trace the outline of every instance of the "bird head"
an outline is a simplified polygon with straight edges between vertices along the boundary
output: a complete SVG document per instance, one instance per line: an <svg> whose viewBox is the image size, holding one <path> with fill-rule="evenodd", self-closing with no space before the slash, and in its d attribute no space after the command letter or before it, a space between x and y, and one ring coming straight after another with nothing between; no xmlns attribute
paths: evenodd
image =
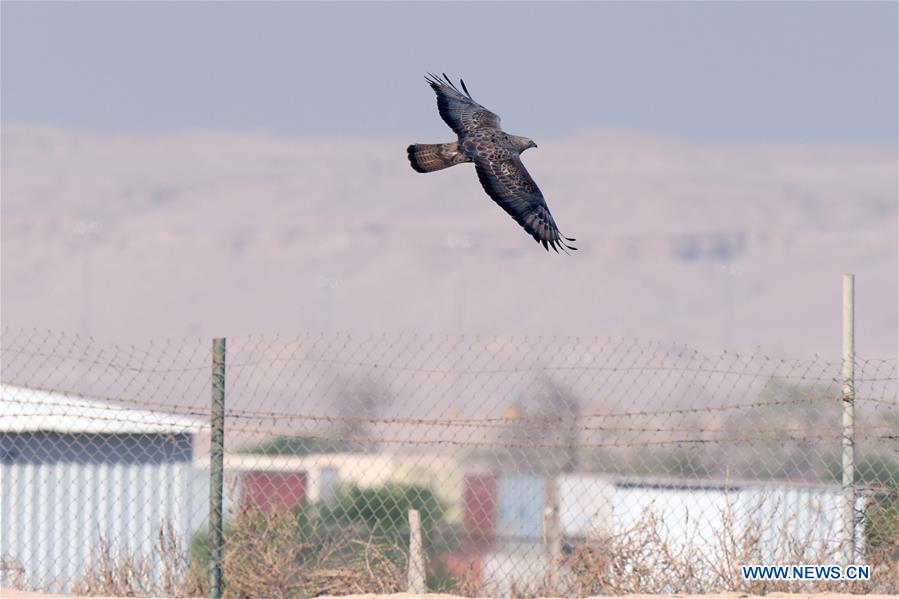
<svg viewBox="0 0 899 599"><path fill-rule="evenodd" d="M537 144L529 138L521 136L515 136L515 145L517 146L519 153L521 153L530 148L537 148Z"/></svg>

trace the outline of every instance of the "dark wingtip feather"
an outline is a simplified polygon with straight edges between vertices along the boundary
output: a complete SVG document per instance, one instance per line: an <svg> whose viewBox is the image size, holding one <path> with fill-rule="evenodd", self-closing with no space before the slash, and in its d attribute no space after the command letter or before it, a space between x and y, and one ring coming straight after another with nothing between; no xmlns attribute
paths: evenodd
<svg viewBox="0 0 899 599"><path fill-rule="evenodd" d="M449 86L458 93L462 94L452 81L446 74L447 73L443 73L443 75L444 79Z"/></svg>
<svg viewBox="0 0 899 599"><path fill-rule="evenodd" d="M428 83L435 91L439 90L441 83L439 76L434 75L434 74L429 72L425 78Z"/></svg>
<svg viewBox="0 0 899 599"><path fill-rule="evenodd" d="M415 144L412 144L407 147L407 155L411 166L416 172L423 173L429 172L422 168L415 158L414 151Z"/></svg>
<svg viewBox="0 0 899 599"><path fill-rule="evenodd" d="M465 84L463 79L460 78L460 82L465 93L469 98L473 100L473 99Z"/></svg>
<svg viewBox="0 0 899 599"><path fill-rule="evenodd" d="M572 242L576 241L576 239L567 237L559 233L560 238L559 243L564 247L568 249L573 251L577 251L577 248L572 245L565 243L565 241Z"/></svg>

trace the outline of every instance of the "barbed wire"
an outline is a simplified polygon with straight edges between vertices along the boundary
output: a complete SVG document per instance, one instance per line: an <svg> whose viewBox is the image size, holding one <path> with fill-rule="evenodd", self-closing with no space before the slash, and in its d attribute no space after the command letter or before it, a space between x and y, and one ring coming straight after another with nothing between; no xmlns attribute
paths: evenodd
<svg viewBox="0 0 899 599"><path fill-rule="evenodd" d="M807 430L803 427L783 428L729 428L718 429L712 428L692 429L688 428L595 426L587 425L562 427L556 426L547 426L543 427L502 423L487 424L479 423L461 423L448 420L446 421L434 421L427 424L439 426L466 426L470 428L501 428L515 430L552 431L550 430L598 432L635 432L650 433L673 432L704 434L715 433L731 433L743 431L778 434ZM329 423L362 422L385 424L426 424L423 422L411 422L400 419L362 419L353 417L296 415L298 419ZM19 418L31 421L38 420L35 424L42 425L39 419L72 416L72 411L46 411L38 414L30 413L5 413L3 417L11 419ZM154 424L145 418L129 418L121 416L105 416L93 414L89 418L94 421L127 424ZM895 423L880 423L867 425L855 426L857 436L867 430L886 428L895 428ZM236 432L273 433L273 429L258 427L254 428L229 426L229 430ZM187 430L209 426L205 423L172 423L166 422L167 426L183 428ZM816 435L803 437L808 439L819 438L829 438L842 435L842 429L829 434L820 433ZM70 404L46 402L32 405L55 405L59 407L77 407ZM310 437L332 440L336 439L321 436L316 433L309 433ZM7 400L11 403L30 404L16 400ZM379 440L373 436L372 441ZM718 441L725 442L731 438Z"/></svg>
<svg viewBox="0 0 899 599"><path fill-rule="evenodd" d="M340 415L323 415L289 412L275 412L227 409L225 415L228 419L264 420L292 420L322 422L361 422L373 424L393 424L475 428L503 428L545 430L610 430L656 432L676 431L687 432L695 429L681 427L675 428L631 428L596 426L588 424L578 425L557 424L569 420L610 419L709 413L785 406L808 403L841 401L840 397L818 397L812 396L782 400L763 401L723 406L707 406L699 408L575 414L564 414L556 416L505 416L470 418L417 418ZM115 402L143 408L169 408L174 414L207 418L209 411L143 400L131 400L109 397L91 396L91 399ZM72 407L72 403L44 399L34 400L8 398L7 402L12 404L63 407ZM735 430L784 431L791 430L782 428L756 429L718 429L703 427L702 432L731 432ZM890 400L857 396L854 401L892 404ZM107 405L103 409L113 411L127 411L131 409L125 406ZM74 399L80 395L70 392L59 392ZM28 388L34 390L52 392L48 389ZM543 425L529 425L539 421ZM882 426L896 426L891 423Z"/></svg>
<svg viewBox="0 0 899 599"><path fill-rule="evenodd" d="M532 442L520 443L501 441L479 441L448 439L401 439L372 435L359 440L348 440L346 437L309 432L307 437L315 440L347 442L360 445L396 444L401 445L441 445L467 447L541 449L606 448L633 448L657 446L700 445L715 445L740 444L760 442L801 442L815 440L826 440L839 439L843 433L837 432L829 434L819 433L812 433L805 435L793 435L747 436L709 439L682 438L667 440L645 440L629 442L610 441L601 443L586 441L566 443L548 443ZM246 427L230 427L231 432L262 434L272 434L272 429ZM889 439L893 436L867 435L862 431L857 433L857 439ZM290 432L281 432L282 435L290 435ZM780 431L770 431L775 434Z"/></svg>

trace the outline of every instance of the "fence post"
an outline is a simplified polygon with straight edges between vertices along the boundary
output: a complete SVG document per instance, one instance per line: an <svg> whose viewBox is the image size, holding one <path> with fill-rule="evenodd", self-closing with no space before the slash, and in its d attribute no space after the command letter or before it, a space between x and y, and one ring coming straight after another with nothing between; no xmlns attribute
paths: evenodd
<svg viewBox="0 0 899 599"><path fill-rule="evenodd" d="M553 594L558 592L560 579L559 574L559 567L561 556L561 529L559 517L560 513L558 482L558 475L548 477L546 485L544 513L543 518L544 542L549 560L548 564L547 579Z"/></svg>
<svg viewBox="0 0 899 599"><path fill-rule="evenodd" d="M852 564L855 560L855 472L854 437L855 383L854 294L854 274L843 274L842 329L843 336L842 345L842 488L844 497L843 526L843 550L848 562Z"/></svg>
<svg viewBox="0 0 899 599"><path fill-rule="evenodd" d="M420 514L418 510L410 509L408 514L410 531L409 548L409 557L407 579L409 593L422 594L426 592L423 549L422 542Z"/></svg>
<svg viewBox="0 0 899 599"><path fill-rule="evenodd" d="M223 520L223 450L224 438L226 338L214 338L213 343L212 361L211 410L210 486L209 511L209 553L210 557L209 576L209 598L220 599L222 595Z"/></svg>

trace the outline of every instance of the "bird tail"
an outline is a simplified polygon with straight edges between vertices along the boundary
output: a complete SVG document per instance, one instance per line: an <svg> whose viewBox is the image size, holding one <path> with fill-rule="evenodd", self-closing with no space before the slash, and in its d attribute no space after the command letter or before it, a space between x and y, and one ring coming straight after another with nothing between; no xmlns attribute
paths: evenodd
<svg viewBox="0 0 899 599"><path fill-rule="evenodd" d="M458 141L440 144L413 144L407 147L408 158L413 169L418 172L423 173L437 171L454 165L472 161L461 151Z"/></svg>

